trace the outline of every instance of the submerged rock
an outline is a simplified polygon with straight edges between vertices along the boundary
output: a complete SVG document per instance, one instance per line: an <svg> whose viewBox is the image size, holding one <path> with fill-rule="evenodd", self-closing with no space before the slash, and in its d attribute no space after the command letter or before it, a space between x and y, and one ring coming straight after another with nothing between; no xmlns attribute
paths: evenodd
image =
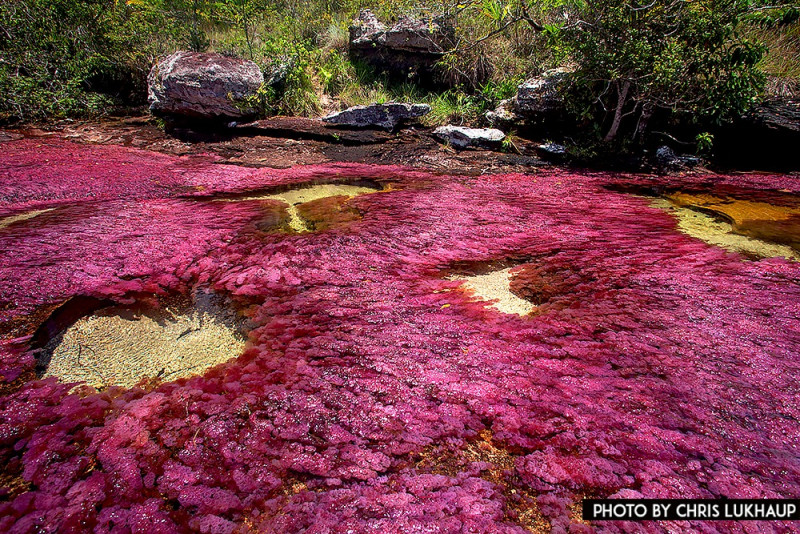
<svg viewBox="0 0 800 534"><path fill-rule="evenodd" d="M450 125L438 127L434 133L438 138L456 148L462 149L472 147L498 148L505 138L505 134L501 131L497 129L483 128L472 128Z"/></svg>
<svg viewBox="0 0 800 534"><path fill-rule="evenodd" d="M326 227L325 221L321 219L317 212L311 222L301 214L304 205L310 203L327 198L338 197L345 200L359 195L373 193L380 189L361 185L330 183L332 184L319 184L291 189L279 193L251 196L246 196L226 200L231 201L264 200L276 200L285 204L287 208L289 228L297 232L306 232L312 230L309 226L319 229Z"/></svg>
<svg viewBox="0 0 800 534"><path fill-rule="evenodd" d="M193 298L193 303L183 302L169 303L163 307L106 308L81 318L49 342L41 352L46 357L44 377L54 376L67 383L85 383L98 389L110 386L132 387L143 380L152 379L168 381L199 374L214 366L241 355L245 340L238 332L238 319L235 313L227 309L220 298L212 294L200 292Z"/></svg>
<svg viewBox="0 0 800 534"><path fill-rule="evenodd" d="M199 119L239 119L254 115L254 110L244 105L245 99L255 94L264 81L264 77L257 64L251 61L238 59L216 54L179 51L158 62L151 70L148 77L148 99L151 111L157 114Z"/></svg>
<svg viewBox="0 0 800 534"><path fill-rule="evenodd" d="M382 104L376 103L368 105L351 107L343 111L331 114L323 118L323 121L333 124L360 128L377 127L392 131L399 125L409 120L421 117L429 113L431 109L429 105L425 104L393 103Z"/></svg>
<svg viewBox="0 0 800 534"><path fill-rule="evenodd" d="M767 240L749 236L746 231L742 231L735 221L731 222L722 217L716 216L720 214L704 206L683 203L681 197L677 196L665 199L661 198L652 201L652 206L665 210L674 216L677 221L677 226L680 231L705 242L725 249L734 252L757 258L783 257L795 261L800 261L800 253L788 245L771 242Z"/></svg>
<svg viewBox="0 0 800 534"><path fill-rule="evenodd" d="M476 300L487 302L488 306L506 314L514 314L522 316L527 316L536 308L535 304L516 295L511 290L512 266L504 269L482 274L478 274L470 276L450 276L450 280L463 282L463 286L472 293Z"/></svg>

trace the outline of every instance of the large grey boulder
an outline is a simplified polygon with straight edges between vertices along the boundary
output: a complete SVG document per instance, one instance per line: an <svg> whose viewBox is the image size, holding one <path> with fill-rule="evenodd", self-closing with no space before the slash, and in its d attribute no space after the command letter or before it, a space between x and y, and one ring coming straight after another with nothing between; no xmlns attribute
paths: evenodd
<svg viewBox="0 0 800 534"><path fill-rule="evenodd" d="M364 49L371 50L377 48L386 49L390 51L441 55L452 43L453 29L441 19L435 18L425 20L407 16L400 17L395 24L388 27L377 19L373 12L369 10L362 10L353 21L350 27L350 49Z"/></svg>
<svg viewBox="0 0 800 534"><path fill-rule="evenodd" d="M353 21L350 27L350 56L364 62L395 79L407 81L409 77L417 77L420 82L431 83L435 73L434 67L448 49L452 48L455 41L455 28L443 18L420 19L409 16L400 17L394 24L388 25L378 20L374 13L363 9Z"/></svg>
<svg viewBox="0 0 800 534"><path fill-rule="evenodd" d="M547 71L539 76L531 78L519 85L513 103L515 113L522 115L544 115L560 113L565 109L565 93L568 87L572 70L565 68L560 68Z"/></svg>
<svg viewBox="0 0 800 534"><path fill-rule="evenodd" d="M443 141L449 143L453 148L463 149L473 147L496 148L500 147L506 135L501 131L497 129L483 128L473 128L451 125L442 126L434 130L434 134Z"/></svg>
<svg viewBox="0 0 800 534"><path fill-rule="evenodd" d="M421 117L430 112L431 108L426 104L390 103L380 104L376 103L369 105L352 107L340 112L330 114L321 120L329 123L344 126L363 128L377 127L392 131L400 124L409 120Z"/></svg>
<svg viewBox="0 0 800 534"><path fill-rule="evenodd" d="M380 38L386 30L386 26L378 20L377 16L371 10L365 9L360 11L354 20L353 20L349 29L350 35L350 48L366 48L371 47L378 42Z"/></svg>
<svg viewBox="0 0 800 534"><path fill-rule="evenodd" d="M513 125L520 125L530 130L542 130L550 134L570 129L573 123L567 111L566 100L571 81L572 69L566 68L561 68L547 71L538 76L530 78L518 86L516 95L510 99L501 101L496 109L486 112L485 117L492 126L507 128Z"/></svg>
<svg viewBox="0 0 800 534"><path fill-rule="evenodd" d="M253 115L254 110L243 105L244 99L255 94L264 81L264 77L258 66L254 62L229 57L218 54L179 51L158 62L151 70L148 77L148 98L151 112L162 115L201 119L239 119Z"/></svg>

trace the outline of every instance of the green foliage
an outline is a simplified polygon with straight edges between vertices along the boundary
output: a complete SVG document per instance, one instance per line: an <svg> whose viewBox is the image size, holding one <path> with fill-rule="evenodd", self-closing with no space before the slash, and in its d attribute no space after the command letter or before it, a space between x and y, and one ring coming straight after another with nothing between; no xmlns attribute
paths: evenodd
<svg viewBox="0 0 800 534"><path fill-rule="evenodd" d="M118 102L135 100L144 93L146 73L155 58L162 53L177 31L173 25L158 14L125 3L102 0L4 0L0 5L0 111L5 119L30 120L43 118L93 115L113 109ZM160 39L153 38L157 31Z"/></svg>
<svg viewBox="0 0 800 534"><path fill-rule="evenodd" d="M764 48L736 31L748 8L746 0L673 0L666 2L629 2L625 0L589 0L577 14L578 21L564 23L558 34L559 44L565 47L579 66L575 78L578 93L577 110L596 124L605 124L605 141L615 140L622 131L634 137L641 134L649 118L659 110L690 116L700 122L721 121L748 108L757 96L764 80L757 67Z"/></svg>
<svg viewBox="0 0 800 534"><path fill-rule="evenodd" d="M714 136L708 132L701 132L696 136L697 150L696 150L698 154L703 154L711 152L712 147L713 149Z"/></svg>
<svg viewBox="0 0 800 534"><path fill-rule="evenodd" d="M478 96L455 90L451 90L438 94L430 95L426 101L431 107L431 112L423 118L424 125L435 126L446 124L465 124L472 123L479 119L487 107L487 103Z"/></svg>
<svg viewBox="0 0 800 534"><path fill-rule="evenodd" d="M763 82L759 68L791 85L800 74L797 3L784 0L668 0L656 2L620 0L410 0L365 2L356 0L3 0L0 4L0 116L24 120L89 115L106 111L121 103L143 103L146 73L157 58L178 49L208 50L250 59L259 64L267 75L279 67L286 70L285 84L264 87L252 100L264 114L318 114L323 94L340 106L389 101L422 101L433 105L428 124L477 122L485 111L515 93L518 84L529 75L563 64L577 64L574 111L585 119L586 130L611 139L639 137L652 113L694 116L701 122L719 121L748 107ZM393 85L348 57L348 24L359 9L369 6L385 21L404 14L421 17L441 16L455 25L455 46L439 64L452 89L428 94L411 85ZM764 60L759 40L769 41L769 53Z"/></svg>
<svg viewBox="0 0 800 534"><path fill-rule="evenodd" d="M518 145L519 139L517 135L513 132L509 132L505 137L501 143L501 149L503 152L519 154L520 152Z"/></svg>

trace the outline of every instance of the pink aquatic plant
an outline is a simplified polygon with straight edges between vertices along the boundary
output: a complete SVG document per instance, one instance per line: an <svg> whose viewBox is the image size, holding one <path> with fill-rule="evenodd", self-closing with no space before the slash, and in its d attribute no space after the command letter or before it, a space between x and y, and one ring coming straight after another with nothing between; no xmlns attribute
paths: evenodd
<svg viewBox="0 0 800 534"><path fill-rule="evenodd" d="M554 532L663 531L662 523L580 523L575 506L583 496L702 497L800 497L800 289L798 264L781 259L750 261L677 232L674 220L642 199L609 190L609 184L638 182L672 187L699 186L710 180L739 189L800 189L798 179L776 176L649 178L553 171L524 175L465 177L432 175L394 167L328 165L280 171L231 167L207 157L177 158L119 147L86 147L55 139L6 142L0 157L0 214L57 208L0 230L0 310L5 338L0 349L0 465L0 532L233 532L248 529L269 532L525 532L527 511L534 510ZM73 385L35 378L29 345L33 317L79 294L125 302L147 293L187 292L195 287L210 288L233 299L253 325L245 354L200 376L147 388L70 391ZM263 230L281 207L272 201L213 202L213 196L318 181L365 180L398 184L389 191L349 199L346 209L360 213L324 231L294 234ZM471 299L444 275L457 264L519 263L513 291L542 304L532 317L508 316ZM732 532L791 531L789 523L672 524L672 529ZM506 460L470 455L487 431Z"/></svg>

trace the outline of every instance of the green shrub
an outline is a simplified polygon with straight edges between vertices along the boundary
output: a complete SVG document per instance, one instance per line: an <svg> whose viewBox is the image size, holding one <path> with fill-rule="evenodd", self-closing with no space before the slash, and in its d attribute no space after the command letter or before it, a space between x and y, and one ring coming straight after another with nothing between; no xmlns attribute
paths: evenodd
<svg viewBox="0 0 800 534"><path fill-rule="evenodd" d="M623 132L630 138L642 135L650 117L659 110L694 119L698 122L719 122L748 108L755 100L765 79L757 67L763 53L763 47L737 30L750 5L747 0L673 0L665 2L644 2L631 4L628 0L588 0L570 20L554 31L551 38L566 49L578 66L575 79L578 88L577 109L594 124L602 127L604 141L615 141Z"/></svg>

